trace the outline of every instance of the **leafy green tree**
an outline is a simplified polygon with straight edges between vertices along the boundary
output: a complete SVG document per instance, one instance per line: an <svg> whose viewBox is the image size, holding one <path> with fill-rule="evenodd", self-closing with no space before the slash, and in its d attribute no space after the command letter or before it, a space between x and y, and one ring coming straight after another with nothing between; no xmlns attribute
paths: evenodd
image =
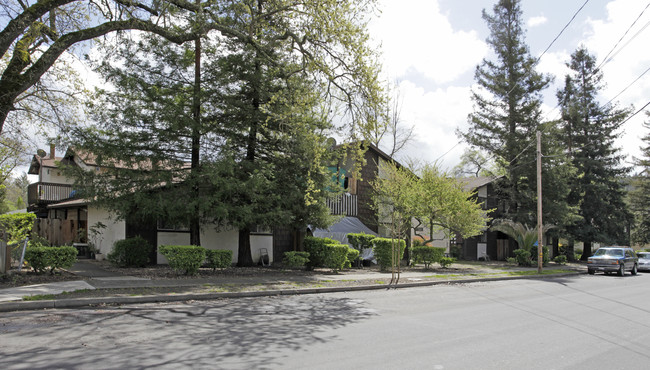
<svg viewBox="0 0 650 370"><path fill-rule="evenodd" d="M635 164L640 169L640 173L636 176L632 183L634 187L634 191L630 194L631 200L631 208L635 217L635 222L632 234L633 241L641 245L646 245L650 244L650 123L645 122L644 127L649 131L643 138L645 146L641 148L643 157L636 160ZM646 112L646 115L650 116L650 112Z"/></svg>
<svg viewBox="0 0 650 370"><path fill-rule="evenodd" d="M431 165L425 165L421 171L419 180L414 183L416 200L414 215L416 219L427 227L432 235L437 231L443 231L447 236L458 235L467 238L481 234L490 219L477 201L472 199L472 192L464 189L462 183L448 174ZM433 240L425 240L425 244Z"/></svg>
<svg viewBox="0 0 650 370"><path fill-rule="evenodd" d="M181 43L201 36L211 29L223 28L225 34L234 37L221 23L220 2L188 2L181 0L169 0L157 1L153 0L131 1L102 0L98 1L50 0L24 1L20 0L7 0L0 3L3 16L7 21L0 32L0 66L1 70L0 87L0 134L9 114L16 109L15 102L29 95L40 95L51 108L57 103L57 80L64 76L53 71L50 87L38 86L39 82L46 82L41 79L56 63L65 52L75 44L102 36L115 31L134 30L156 33L176 43ZM202 23L197 26L193 15L197 13L214 16L201 17ZM211 22L203 22L209 18Z"/></svg>
<svg viewBox="0 0 650 370"><path fill-rule="evenodd" d="M176 47L157 37L143 37L140 43L127 44L116 54L128 69L105 63L101 69L117 90L101 92L105 100L95 106L96 119L102 126L79 132L81 147L91 150L100 165L109 167L110 171L80 174L79 185L90 184L86 196L124 215L136 213L152 219L160 218L193 224L210 222L220 226L236 226L240 231L239 265L251 265L250 232L256 226L323 224L327 217L324 201L327 177L323 166L326 156L324 132L330 126L319 102L328 99L348 99L348 113L355 115L357 96L373 94L377 86L371 65L364 64L371 53L365 45L364 26L358 23L361 9L351 2L316 2L243 2L232 3L228 28L249 33L246 38L202 39L205 56L199 86L195 79L197 46ZM196 116L197 85L199 89L200 111ZM363 121L354 120L348 127L361 125ZM199 161L194 160L197 146ZM298 44L296 34L302 35Z"/></svg>
<svg viewBox="0 0 650 370"><path fill-rule="evenodd" d="M622 165L624 157L613 143L620 135L618 129L629 113L629 109L618 109L611 105L602 105L597 102L597 95L602 89L602 73L596 69L596 61L583 46L574 52L568 65L572 72L566 76L564 88L557 92L562 114L562 134L572 162L577 171L577 175L566 178L572 189L568 200L578 208L579 219L566 229L571 237L584 243L583 253L580 259L585 260L591 255L591 247L594 242L628 244L627 232L631 216L624 201L623 179L629 170Z"/></svg>
<svg viewBox="0 0 650 370"><path fill-rule="evenodd" d="M475 77L478 87L471 92L475 111L469 115L469 131L459 133L465 141L494 159L498 167L505 169L506 175L499 188L505 203L505 217L516 221L531 222L535 213L535 181L534 148L535 132L540 128L542 96L540 92L548 86L551 78L535 71L537 61L530 56L529 49L524 40L525 31L522 27L522 13L519 0L501 0L493 7L493 15L483 10L483 18L486 22L490 32L487 42L493 49L496 60L483 60L476 70Z"/></svg>

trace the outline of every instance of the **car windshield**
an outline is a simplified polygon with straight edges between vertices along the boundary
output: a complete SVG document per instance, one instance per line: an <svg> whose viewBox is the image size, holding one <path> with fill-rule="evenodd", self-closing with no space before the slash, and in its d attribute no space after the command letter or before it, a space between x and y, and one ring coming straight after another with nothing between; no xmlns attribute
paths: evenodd
<svg viewBox="0 0 650 370"><path fill-rule="evenodd" d="M623 256L623 250L621 249L598 249L595 254L597 256L601 256L605 255L610 256Z"/></svg>
<svg viewBox="0 0 650 370"><path fill-rule="evenodd" d="M636 254L639 256L637 257L646 259L650 258L650 253L646 252L641 252Z"/></svg>

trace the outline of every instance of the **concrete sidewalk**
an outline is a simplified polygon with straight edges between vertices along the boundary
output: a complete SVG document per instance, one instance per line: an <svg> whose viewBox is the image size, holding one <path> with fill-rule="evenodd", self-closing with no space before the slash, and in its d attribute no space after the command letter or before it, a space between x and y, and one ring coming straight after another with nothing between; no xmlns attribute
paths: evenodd
<svg viewBox="0 0 650 370"><path fill-rule="evenodd" d="M287 275L267 274L263 276L237 276L213 278L173 279L150 279L125 275L103 269L97 264L90 261L79 260L69 271L84 279L77 281L69 281L4 289L0 289L0 312L5 311L66 307L79 307L102 304L119 304L207 299L294 294L307 294L343 291L413 287L443 284L529 278L557 278L586 272L585 267L578 265L560 266L569 273L548 275L506 276L502 268L486 268L479 277L460 274L449 276L444 275L439 278L432 278L433 273L429 271L406 271L401 273L400 284L389 286L379 280L390 280L391 274L365 270L363 273L348 272L344 274ZM48 300L23 301L23 297L35 295L53 295L80 290L142 288L174 288L212 286L252 286L255 285L270 285L287 287L280 290L267 290L235 292L143 295L126 297L116 295L108 291L104 296L92 298L76 298ZM319 282L340 283L344 286L305 288L300 287L301 283L317 285ZM531 271L531 268L524 269L512 266L509 271ZM345 285L345 281L357 281L354 286Z"/></svg>

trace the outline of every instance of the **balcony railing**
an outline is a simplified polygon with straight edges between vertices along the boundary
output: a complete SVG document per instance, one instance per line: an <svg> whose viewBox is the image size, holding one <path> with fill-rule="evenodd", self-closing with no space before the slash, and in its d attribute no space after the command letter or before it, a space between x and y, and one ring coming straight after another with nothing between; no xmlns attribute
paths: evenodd
<svg viewBox="0 0 650 370"><path fill-rule="evenodd" d="M332 215L358 216L358 199L356 194L342 194L328 199L327 204L329 208Z"/></svg>
<svg viewBox="0 0 650 370"><path fill-rule="evenodd" d="M28 185L28 203L31 205L53 203L72 198L74 196L72 185L67 184L47 183L40 182Z"/></svg>

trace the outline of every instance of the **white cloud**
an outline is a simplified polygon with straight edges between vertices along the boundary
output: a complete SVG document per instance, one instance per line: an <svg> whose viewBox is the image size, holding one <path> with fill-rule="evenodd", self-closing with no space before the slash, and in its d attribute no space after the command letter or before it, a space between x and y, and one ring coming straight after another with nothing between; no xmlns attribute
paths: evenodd
<svg viewBox="0 0 650 370"><path fill-rule="evenodd" d="M527 24L528 28L531 28L539 26L545 24L548 20L545 16L541 15L541 16L532 17L528 19Z"/></svg>
<svg viewBox="0 0 650 370"><path fill-rule="evenodd" d="M647 74L623 92L625 88L644 72L650 64L650 55L647 51L647 47L650 43L650 32L643 27L650 21L650 11L646 11L631 29L608 58L608 62L602 68L606 88L603 94L604 103L621 93L616 99L620 107L626 107L633 104L635 111L647 104L650 93L650 76ZM616 0L607 4L607 19L592 19L588 21L589 31L586 35L584 43L590 52L596 55L598 63L601 62L637 18L647 5L646 0ZM639 148L642 144L641 137L648 132L641 125L648 117L641 112L627 122L623 128L624 134L618 144L625 152L638 156L640 152Z"/></svg>
<svg viewBox="0 0 650 370"><path fill-rule="evenodd" d="M382 12L381 16L371 22L370 27L375 42L382 44L385 71L391 78L399 78L411 71L421 74L437 83L448 83L477 65L487 52L487 46L478 36L476 32L455 31L450 24L446 16L440 13L440 9L437 1L425 0L405 0L401 1L383 0L380 5Z"/></svg>

